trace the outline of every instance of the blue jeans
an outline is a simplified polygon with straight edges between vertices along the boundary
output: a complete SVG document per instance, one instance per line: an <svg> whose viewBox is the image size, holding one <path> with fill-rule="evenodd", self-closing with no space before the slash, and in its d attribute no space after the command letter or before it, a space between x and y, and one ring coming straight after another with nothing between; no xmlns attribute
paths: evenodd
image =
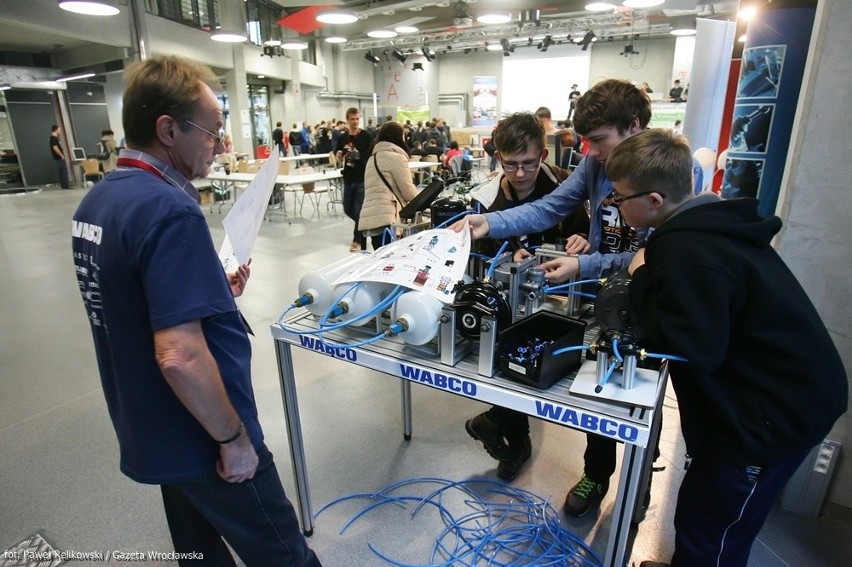
<svg viewBox="0 0 852 567"><path fill-rule="evenodd" d="M70 188L68 170L66 161L62 159L55 160L60 181L60 186L66 189Z"/></svg>
<svg viewBox="0 0 852 567"><path fill-rule="evenodd" d="M165 510L175 550L180 553L203 555L203 561L180 560L181 567L190 565L233 566L235 562L223 539L228 542L247 566L321 567L321 563L307 544L300 530L295 512L284 492L271 452L264 446L258 451L259 463L254 479L238 483L228 483L221 479L215 471L194 480L161 486Z"/></svg>
<svg viewBox="0 0 852 567"><path fill-rule="evenodd" d="M675 550L671 563L672 567L743 567L747 565L751 547L781 491L807 455L810 449L769 465L760 467L735 466L706 458L693 460L686 473L679 492L674 522L676 531Z"/></svg>
<svg viewBox="0 0 852 567"><path fill-rule="evenodd" d="M357 242L361 244L362 250L366 249L366 239L358 228L358 224L365 194L364 181L348 181L344 180L343 203L344 213L355 222L355 227L353 233L353 238L352 242Z"/></svg>

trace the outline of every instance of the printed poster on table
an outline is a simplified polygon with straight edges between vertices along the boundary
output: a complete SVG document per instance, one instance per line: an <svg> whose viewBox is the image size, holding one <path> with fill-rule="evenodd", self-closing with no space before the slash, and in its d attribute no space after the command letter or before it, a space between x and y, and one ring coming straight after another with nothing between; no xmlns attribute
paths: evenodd
<svg viewBox="0 0 852 567"><path fill-rule="evenodd" d="M368 281L385 283L422 291L446 304L452 303L454 297L453 288L464 276L471 246L469 225L465 222L464 229L458 233L450 229L435 229L423 231L394 242L380 248L364 259L357 267L338 278L333 285Z"/></svg>

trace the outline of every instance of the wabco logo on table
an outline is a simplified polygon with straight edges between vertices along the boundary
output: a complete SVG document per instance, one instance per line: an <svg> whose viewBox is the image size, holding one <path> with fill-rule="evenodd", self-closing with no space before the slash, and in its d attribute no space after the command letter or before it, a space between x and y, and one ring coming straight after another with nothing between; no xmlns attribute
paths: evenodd
<svg viewBox="0 0 852 567"><path fill-rule="evenodd" d="M536 400L536 411L537 415L547 420L569 424L581 429L598 433L607 436L617 438L626 442L636 441L639 432L636 427L626 424L620 424L614 421L575 411L571 409Z"/></svg>
<svg viewBox="0 0 852 567"><path fill-rule="evenodd" d="M308 349L314 350L332 357L354 362L357 360L357 353L353 349L327 344L320 340L304 335L299 336L301 346Z"/></svg>
<svg viewBox="0 0 852 567"><path fill-rule="evenodd" d="M453 376L449 376L436 372L434 373L427 370L410 366L404 364L400 364L400 369L402 377L413 381L434 386L438 388L457 393L460 393L471 397L475 397L477 392L476 384Z"/></svg>

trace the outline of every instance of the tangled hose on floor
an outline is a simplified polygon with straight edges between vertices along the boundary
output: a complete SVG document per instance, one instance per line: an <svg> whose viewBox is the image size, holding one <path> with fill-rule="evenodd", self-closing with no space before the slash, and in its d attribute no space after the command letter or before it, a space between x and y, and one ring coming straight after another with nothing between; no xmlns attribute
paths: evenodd
<svg viewBox="0 0 852 567"><path fill-rule="evenodd" d="M479 479L456 482L439 478L422 477L399 481L376 492L351 494L334 500L321 508L316 515L331 507L346 501L364 499L368 504L341 528L340 535L360 518L389 504L408 510L411 505L410 517L412 521L423 519L423 510L435 511L445 527L436 534L435 544L428 553L428 561L421 564L405 563L392 558L390 553L368 543L370 550L387 563L398 567L485 566L503 567L516 566L562 566L591 567L602 566L602 561L583 540L562 527L557 510L546 500L528 491L510 486L498 481Z"/></svg>

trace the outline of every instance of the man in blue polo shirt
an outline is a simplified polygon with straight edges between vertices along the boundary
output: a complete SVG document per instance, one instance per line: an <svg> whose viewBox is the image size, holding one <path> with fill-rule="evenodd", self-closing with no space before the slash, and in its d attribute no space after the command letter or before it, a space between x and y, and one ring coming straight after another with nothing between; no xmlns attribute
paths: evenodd
<svg viewBox="0 0 852 567"><path fill-rule="evenodd" d="M219 81L209 68L178 57L157 57L141 62L128 72L123 104L123 123L128 147L119 154L118 168L84 197L72 220L72 246L78 281L91 325L106 403L119 440L121 472L138 482L161 485L167 521L181 565L203 558L204 564L235 565L226 541L247 565L319 566L318 560L301 535L294 510L286 497L259 423L250 374L251 349L245 326L233 299L243 292L250 272L246 264L233 274L224 274L190 180L205 175L222 145L223 116L214 93Z"/></svg>

